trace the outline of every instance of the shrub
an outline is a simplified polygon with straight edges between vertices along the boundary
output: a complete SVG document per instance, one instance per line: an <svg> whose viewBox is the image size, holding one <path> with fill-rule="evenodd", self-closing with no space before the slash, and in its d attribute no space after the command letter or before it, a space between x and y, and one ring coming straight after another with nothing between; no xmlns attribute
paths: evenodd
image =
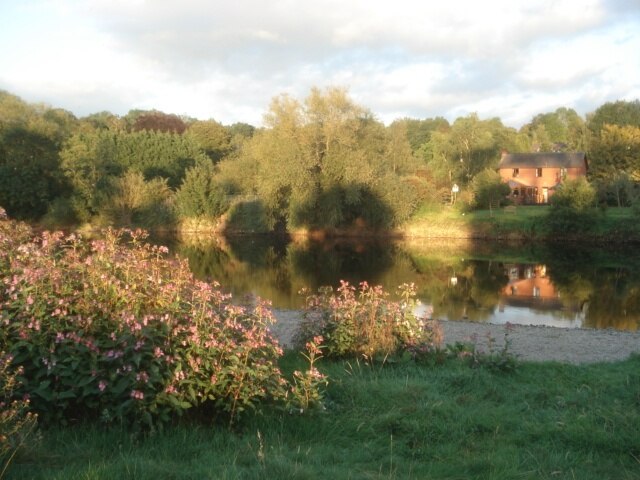
<svg viewBox="0 0 640 480"><path fill-rule="evenodd" d="M499 174L491 169L485 169L474 177L471 186L474 196L474 200L472 206L479 209L489 209L500 206L501 202L505 200L510 191L509 186L503 182Z"/></svg>
<svg viewBox="0 0 640 480"><path fill-rule="evenodd" d="M124 176L113 179L110 195L103 203L98 212L103 222L109 225L122 226L138 225L148 228L155 227L167 227L174 223L173 212L170 204L172 193L167 184L166 179L156 178L146 181L143 175L139 172L129 170Z"/></svg>
<svg viewBox="0 0 640 480"><path fill-rule="evenodd" d="M33 241L13 240L14 224L0 220L0 266L3 282L0 292L0 344L13 357L12 366L23 370L22 383L16 390L17 396L30 395L33 409L46 421L66 421L72 418L101 418L106 421L124 421L153 428L192 407L205 407L215 415L224 415L231 423L244 411L269 401L285 401L287 385L276 364L282 351L267 329L274 317L261 301L252 309L235 306L218 285L194 281L186 262L167 258L166 248L145 244L143 232L129 232L130 244L123 243L124 231L104 231L104 239L88 242L73 234L65 238L61 233L44 233Z"/></svg>
<svg viewBox="0 0 640 480"><path fill-rule="evenodd" d="M596 220L598 213L595 208L597 194L595 189L583 178L573 180L569 180L560 185L554 195L550 198L551 208L548 215L545 220L551 231L555 234L564 236L577 234L587 232L595 226Z"/></svg>
<svg viewBox="0 0 640 480"><path fill-rule="evenodd" d="M550 199L550 203L554 209L565 209L580 213L587 211L595 206L596 200L596 191L587 180L583 178L572 180L568 180L559 186L554 194Z"/></svg>
<svg viewBox="0 0 640 480"><path fill-rule="evenodd" d="M336 292L330 287L320 287L318 294L308 294L306 298L304 321L300 336L303 341L318 335L323 335L327 355L341 357L355 355L371 358L396 354L406 351L424 350L434 350L442 341L442 331L439 324L414 315L414 310L417 305L415 298L415 285L405 284L399 287L400 302L389 300L388 295L380 286L373 287L364 282L357 289L343 280Z"/></svg>
<svg viewBox="0 0 640 480"><path fill-rule="evenodd" d="M2 478L15 454L23 447L32 436L37 424L37 416L29 411L29 399L14 399L14 392L20 385L17 376L22 373L21 369L14 370L11 366L12 358L0 350L0 478Z"/></svg>
<svg viewBox="0 0 640 480"><path fill-rule="evenodd" d="M320 389L328 384L327 377L316 368L315 363L322 358L321 351L324 347L322 343L324 339L320 336L316 336L305 344L305 352L301 352L302 355L309 364L309 368L304 372L297 370L293 372L293 381L290 388L291 396L289 406L293 411L298 410L301 414L310 409L317 409L323 407L323 391Z"/></svg>
<svg viewBox="0 0 640 480"><path fill-rule="evenodd" d="M227 199L227 195L223 187L216 182L215 177L215 170L212 162L202 162L198 165L186 171L185 179L176 193L175 207L178 214L181 218L203 218L213 219L222 215L229 207L229 203Z"/></svg>
<svg viewBox="0 0 640 480"><path fill-rule="evenodd" d="M227 228L232 231L256 233L262 233L270 231L272 227L269 220L265 207L261 201L255 199L253 200L239 200L234 202L229 210L227 217Z"/></svg>

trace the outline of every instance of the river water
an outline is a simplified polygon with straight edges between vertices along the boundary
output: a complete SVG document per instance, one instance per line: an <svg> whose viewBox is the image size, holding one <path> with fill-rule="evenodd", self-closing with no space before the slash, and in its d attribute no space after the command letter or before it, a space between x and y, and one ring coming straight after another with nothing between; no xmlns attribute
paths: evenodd
<svg viewBox="0 0 640 480"><path fill-rule="evenodd" d="M499 324L507 323L575 328L638 330L640 326L640 250L633 246L601 246L538 244L463 243L451 241L391 241L371 240L291 241L270 237L203 238L193 237L171 242L174 250L188 261L195 276L204 280L216 280L238 300L246 296L257 296L270 300L275 308L298 309L305 301L298 292L304 287L314 290L321 286L337 287L344 280L356 285L363 281L382 286L392 294L403 283L415 283L423 310L438 319L461 320Z"/></svg>

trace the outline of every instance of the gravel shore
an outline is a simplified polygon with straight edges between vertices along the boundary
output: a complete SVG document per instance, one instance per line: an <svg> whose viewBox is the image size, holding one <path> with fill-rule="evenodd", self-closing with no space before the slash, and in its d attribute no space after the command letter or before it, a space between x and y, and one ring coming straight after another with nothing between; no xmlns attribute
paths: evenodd
<svg viewBox="0 0 640 480"><path fill-rule="evenodd" d="M640 353L640 332L627 332L612 330L578 329L514 325L509 329L508 337L511 344L508 350L522 360L529 361L555 361L575 364L618 361L626 359L633 353ZM479 348L488 351L490 338L496 351L504 345L506 327L502 325L495 325L457 321L442 321L445 344L452 344L458 341L469 341L474 339ZM293 337L302 317L301 312L294 310L277 310L273 311L277 321L271 329L284 347L291 346Z"/></svg>

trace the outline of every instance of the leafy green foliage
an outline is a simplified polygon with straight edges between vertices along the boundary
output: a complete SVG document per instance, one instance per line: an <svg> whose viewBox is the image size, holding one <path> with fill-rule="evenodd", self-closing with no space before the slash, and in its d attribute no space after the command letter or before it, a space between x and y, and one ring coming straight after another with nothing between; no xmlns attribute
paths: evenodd
<svg viewBox="0 0 640 480"><path fill-rule="evenodd" d="M595 206L596 192L590 183L584 178L573 180L567 180L560 185L550 200L552 207L557 210L562 209L570 210L571 212L580 213L586 212Z"/></svg>
<svg viewBox="0 0 640 480"><path fill-rule="evenodd" d="M268 211L271 225L285 227L342 228L356 226L380 227L392 225L409 216L415 206L412 184L400 182L403 176L412 173L418 166L407 140L406 131L401 128L386 129L363 108L354 104L342 89L332 88L325 91L314 89L303 103L286 96L275 97L265 118L268 129L257 133L243 149L241 161L246 167L238 173L255 172L256 184L244 186L244 193L256 193ZM400 184L405 188L404 202L397 195ZM228 174L230 170L226 165L222 170ZM240 178L235 184L241 185L244 181ZM379 211L380 204L385 206Z"/></svg>
<svg viewBox="0 0 640 480"><path fill-rule="evenodd" d="M144 176L145 181L161 178L166 179L166 185L172 190L181 185L186 170L200 161L208 161L197 146L185 137L176 134L145 131L130 133L105 130L78 133L71 138L61 153L62 167L73 187L75 196L81 199L90 214L98 213L106 208L114 186L118 184L117 178L122 177L129 172L137 172Z"/></svg>
<svg viewBox="0 0 640 480"><path fill-rule="evenodd" d="M599 136L592 141L590 172L591 176L608 181L620 174L626 174L636 181L640 181L640 127L634 126L605 125L601 130Z"/></svg>
<svg viewBox="0 0 640 480"><path fill-rule="evenodd" d="M41 238L26 242L13 222L2 220L0 227L0 273L9 280L0 293L0 343L12 357L12 367L23 369L22 383L14 393L19 397L29 394L34 409L47 421L67 421L78 418L100 418L104 421L124 421L152 428L168 422L173 416L193 407L202 408L233 421L243 413L269 401L284 401L288 386L275 363L282 351L267 329L274 318L262 302L251 308L238 307L218 286L194 281L185 262L166 258L166 248L143 244L143 232L131 232L131 245L122 245L120 232L106 231L104 239L89 243L74 235L44 233Z"/></svg>
<svg viewBox="0 0 640 480"><path fill-rule="evenodd" d="M562 107L557 109L553 112L536 115L529 124L522 127L521 131L531 138L532 150L545 151L585 151L587 147L587 130L584 120L572 109Z"/></svg>
<svg viewBox="0 0 640 480"><path fill-rule="evenodd" d="M599 206L606 205L621 207L631 206L637 198L640 197L640 184L634 182L630 175L622 171L613 173L612 175L605 178L601 178L595 179L593 183L596 187L598 192L598 202Z"/></svg>
<svg viewBox="0 0 640 480"><path fill-rule="evenodd" d="M500 119L480 120L477 114L472 114L466 117L460 117L447 129L440 129L432 133L429 142L422 147L422 154L435 180L438 187L443 186L450 188L453 183L465 185L469 183L475 175L487 168L496 168L499 158L499 154L502 149L517 150L518 137L516 130L504 127Z"/></svg>
<svg viewBox="0 0 640 480"><path fill-rule="evenodd" d="M436 117L422 120L407 118L396 120L389 126L392 128L400 126L405 129L408 141L413 152L416 153L420 150L420 147L429 141L433 132L436 131L447 131L450 127L449 123L444 117Z"/></svg>
<svg viewBox="0 0 640 480"><path fill-rule="evenodd" d="M323 374L317 369L315 364L322 358L321 352L323 348L323 337L317 336L305 343L305 351L300 353L308 363L308 367L306 371L295 370L293 373L293 382L291 386L291 398L289 405L292 410L302 413L311 409L318 409L323 407L323 393L322 388L328 385L327 376Z"/></svg>
<svg viewBox="0 0 640 480"><path fill-rule="evenodd" d="M573 180L568 180L559 185L554 194L550 199L551 208L545 221L555 235L567 237L589 231L596 225L598 213L595 209L597 193L594 187L584 178Z"/></svg>
<svg viewBox="0 0 640 480"><path fill-rule="evenodd" d="M57 148L54 142L41 134L20 127L16 127L0 132L0 204L6 208L10 216L21 219L36 219L45 213L51 200L62 193L65 184L60 165Z"/></svg>
<svg viewBox="0 0 640 480"><path fill-rule="evenodd" d="M588 126L592 133L597 138L601 131L606 125L627 126L631 126L640 127L640 100L637 99L633 101L628 101L620 100L606 103L597 108L588 118Z"/></svg>
<svg viewBox="0 0 640 480"><path fill-rule="evenodd" d="M501 151L568 150L589 149L590 178L597 179L602 197L612 204L629 205L633 200L614 178L622 172L636 182L639 177L638 157L639 100L606 103L588 117L588 128L574 110L565 107L536 116L518 131L504 126L498 118L481 120L476 113L457 119L451 124L441 116L423 120L403 118L386 127L367 109L354 103L341 87L322 90L316 88L302 101L283 95L273 100L265 116L265 128L258 129L243 122L226 127L212 120L201 121L152 110L132 110L122 118L104 111L77 120L70 112L40 104L29 104L15 96L0 90L0 201L14 217L36 220L48 211L47 223L87 221L113 208L107 205L118 180L129 172L140 172L146 182L163 177L172 193L181 187L187 171L208 157L216 165L215 182L195 189L214 192L202 198L220 198L219 185L225 193L259 198L262 218L243 223L266 224L268 229L323 228L341 230L355 228L393 228L405 222L420 206L436 207L447 200L452 184L469 185L482 170L495 168ZM163 218L170 220L163 202L162 208L149 212L155 216L141 225L154 226ZM224 211L224 205L208 206L199 199L188 211Z"/></svg>
<svg viewBox="0 0 640 480"><path fill-rule="evenodd" d="M100 220L107 225L118 226L130 226L134 225L149 228L167 228L175 223L172 205L172 193L167 184L166 180L162 178L156 178L146 181L141 173L131 170L123 176L114 178L111 183L108 196L100 206L98 213Z"/></svg>
<svg viewBox="0 0 640 480"><path fill-rule="evenodd" d="M189 125L186 135L193 139L212 161L216 163L230 153L232 147L231 143L232 137L230 131L221 124L212 120L206 121L195 121Z"/></svg>
<svg viewBox="0 0 640 480"><path fill-rule="evenodd" d="M226 191L216 180L215 176L216 172L211 161L205 161L186 171L186 177L175 195L175 207L178 214L181 218L205 218L212 219L220 216L228 210L229 204Z"/></svg>
<svg viewBox="0 0 640 480"><path fill-rule="evenodd" d="M401 301L391 301L380 286L372 287L365 282L361 283L358 290L347 282L342 281L340 287L334 292L331 287L321 287L317 294L307 294L305 309L305 321L300 334L303 341L318 335L323 337L327 355L337 357L353 356L373 359L416 349L433 351L442 342L442 330L438 324L416 316L414 310L417 305L414 285L405 284L399 287Z"/></svg>
<svg viewBox="0 0 640 480"><path fill-rule="evenodd" d="M503 202L510 191L509 186L503 182L499 174L495 171L490 169L486 169L475 176L471 187L474 194L474 207L480 209L491 209L499 206Z"/></svg>
<svg viewBox="0 0 640 480"><path fill-rule="evenodd" d="M229 209L227 220L227 230L231 232L252 233L264 233L269 231L274 226L268 222L270 220L266 210L262 202L256 199L248 200L238 199L232 203Z"/></svg>
<svg viewBox="0 0 640 480"><path fill-rule="evenodd" d="M0 350L0 478L3 478L11 462L18 450L27 446L32 437L37 424L37 416L29 411L29 399L15 399L15 392L21 385L18 377L24 373L22 368L15 369L12 365L12 357Z"/></svg>

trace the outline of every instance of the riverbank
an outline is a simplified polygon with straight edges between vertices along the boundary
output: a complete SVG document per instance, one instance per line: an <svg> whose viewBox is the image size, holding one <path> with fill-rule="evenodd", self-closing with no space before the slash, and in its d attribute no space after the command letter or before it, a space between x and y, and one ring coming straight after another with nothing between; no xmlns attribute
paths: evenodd
<svg viewBox="0 0 640 480"><path fill-rule="evenodd" d="M480 210L467 212L451 207L420 211L398 231L405 237L426 238L449 238L480 239L506 241L563 241L585 243L617 243L640 242L640 221L630 208L608 208L604 210L596 210L576 223L573 219L565 220L566 225L553 217L553 213L550 206L514 206L488 210Z"/></svg>
<svg viewBox="0 0 640 480"><path fill-rule="evenodd" d="M509 241L560 241L586 243L621 243L640 242L640 221L630 208L611 208L595 210L581 219L570 218L561 221L554 219L550 206L516 206L485 210L465 211L452 206L421 208L408 222L391 229L372 229L364 225L342 228L297 228L283 233L295 239L305 239L322 240L339 237L371 237L488 240ZM216 222L196 221L184 222L176 228L180 234L211 234L236 235L273 233L255 228L256 222L245 221L246 225L233 224L223 218Z"/></svg>
<svg viewBox="0 0 640 480"><path fill-rule="evenodd" d="M459 321L441 321L444 332L444 344L454 344L458 342L473 342L480 349L488 353L492 348L495 353L504 347L505 341L509 341L508 351L522 361L553 361L572 364L580 364L621 361L636 353L640 353L640 331L631 332L612 330L583 329L514 325L508 328L503 325L496 325ZM273 311L278 323L272 326L272 331L284 347L291 347L298 327L302 319L301 311L277 309Z"/></svg>

